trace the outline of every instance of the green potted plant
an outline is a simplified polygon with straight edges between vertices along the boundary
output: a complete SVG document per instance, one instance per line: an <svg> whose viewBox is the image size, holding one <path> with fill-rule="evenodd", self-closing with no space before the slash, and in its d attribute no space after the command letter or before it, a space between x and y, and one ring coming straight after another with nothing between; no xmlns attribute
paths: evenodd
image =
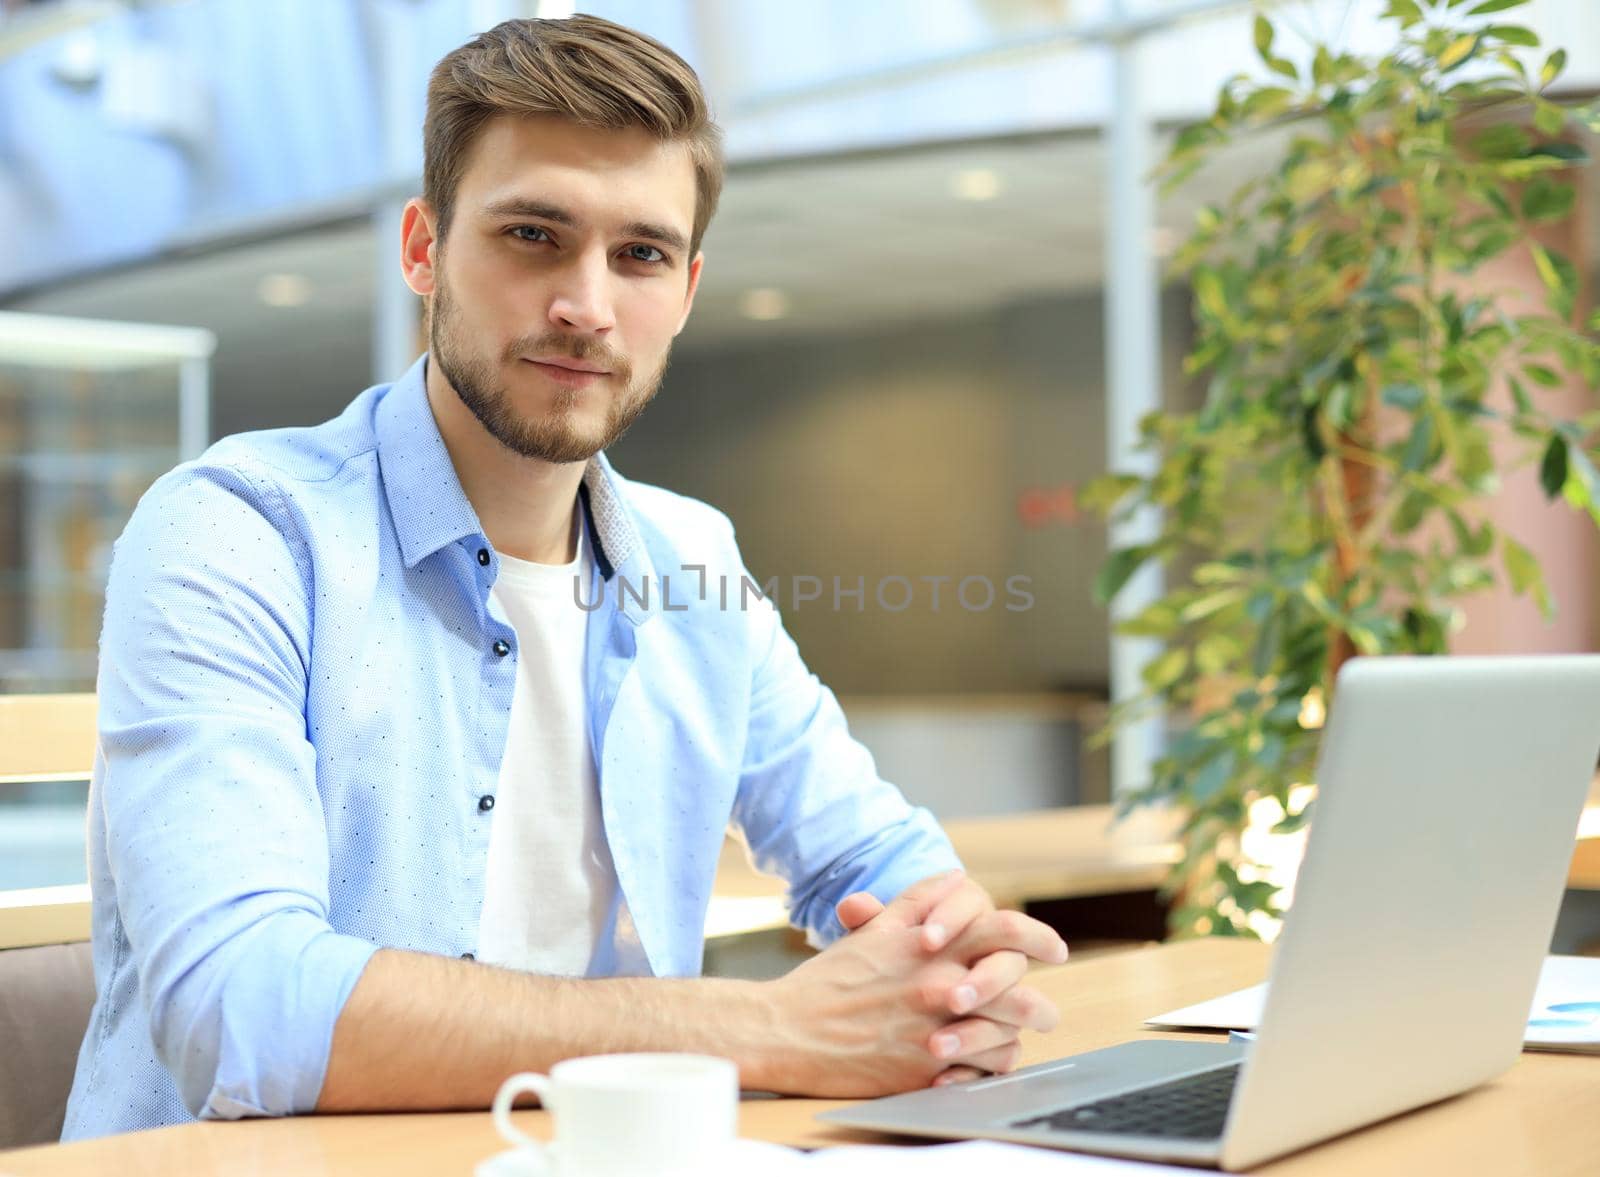
<svg viewBox="0 0 1600 1177"><path fill-rule="evenodd" d="M1600 314L1581 326L1575 263L1539 239L1541 228L1571 215L1583 151L1566 137L1580 124L1600 131L1600 103L1564 107L1545 95L1564 69L1565 52L1542 53L1533 31L1500 20L1527 0L1389 0L1394 48L1377 59L1315 44L1304 68L1282 56L1271 19L1257 16L1254 39L1269 80L1237 76L1223 86L1212 117L1181 132L1159 172L1170 192L1232 141L1274 128L1288 135L1279 165L1254 176L1223 203L1204 206L1173 267L1193 289L1195 338L1185 371L1204 380L1203 404L1194 412L1153 414L1141 423L1142 446L1157 458L1149 477L1112 472L1090 486L1085 500L1110 514L1157 506L1164 522L1153 541L1110 553L1095 586L1103 604L1148 560L1166 563L1171 591L1118 626L1121 632L1161 639L1165 651L1145 668L1142 695L1113 710L1109 730L1157 711L1170 720L1170 739L1147 784L1121 801L1122 810L1160 802L1182 813L1183 858L1169 880L1174 934L1260 934L1280 915L1278 888L1240 848L1251 807L1270 797L1287 833L1306 821L1321 711L1341 662L1358 653L1447 653L1463 598L1506 578L1552 610L1539 563L1517 537L1485 516L1508 452L1537 465L1545 495L1600 520L1595 441L1600 410L1566 416L1552 409L1550 392L1573 378L1600 389ZM1543 285L1542 306L1522 307L1467 289L1480 266L1512 250L1528 251Z"/></svg>

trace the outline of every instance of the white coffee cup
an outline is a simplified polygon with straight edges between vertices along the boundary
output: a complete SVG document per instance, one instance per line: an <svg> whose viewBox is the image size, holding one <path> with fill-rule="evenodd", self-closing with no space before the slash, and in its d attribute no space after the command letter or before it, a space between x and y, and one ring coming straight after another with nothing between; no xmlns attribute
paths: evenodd
<svg viewBox="0 0 1600 1177"><path fill-rule="evenodd" d="M739 1084L737 1064L727 1058L683 1053L633 1053L582 1057L560 1061L546 1074L526 1072L512 1075L500 1086L493 1103L493 1120L501 1136L518 1147L514 1155L529 1162L527 1168L556 1177L667 1177L674 1174L705 1174L727 1157L737 1137ZM555 1121L555 1141L548 1145L518 1130L509 1115L517 1095L535 1093Z"/></svg>

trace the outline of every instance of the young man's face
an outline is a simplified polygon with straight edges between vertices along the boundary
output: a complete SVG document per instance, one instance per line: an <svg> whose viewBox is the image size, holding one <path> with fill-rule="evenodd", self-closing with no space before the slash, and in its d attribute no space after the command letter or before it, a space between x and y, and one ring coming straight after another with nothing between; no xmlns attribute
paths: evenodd
<svg viewBox="0 0 1600 1177"><path fill-rule="evenodd" d="M417 201L407 211L406 268L412 290L432 296L430 359L490 434L517 453L551 462L581 462L610 444L636 419L660 386L671 344L689 313L702 262L687 253L696 207L695 171L685 144L659 142L641 130L594 130L554 117L497 116L483 127L471 148L445 241L438 243L432 210Z"/></svg>

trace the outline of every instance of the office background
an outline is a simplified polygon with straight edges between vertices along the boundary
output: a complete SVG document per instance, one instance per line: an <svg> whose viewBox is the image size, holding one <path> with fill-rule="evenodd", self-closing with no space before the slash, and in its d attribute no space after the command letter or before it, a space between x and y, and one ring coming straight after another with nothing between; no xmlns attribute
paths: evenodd
<svg viewBox="0 0 1600 1177"><path fill-rule="evenodd" d="M1158 154L1179 126L1207 112L1224 78L1254 70L1249 4L1217 0L597 0L583 8L658 36L697 67L728 136L728 187L706 242L705 283L658 400L612 454L624 473L707 499L731 514L758 577L817 577L823 595L785 615L811 666L843 696L854 726L909 795L946 817L1106 799L1112 787L1104 755L1086 748L1113 686L1109 622L1088 591L1106 548L1105 530L1077 506L1076 489L1107 467L1112 367L1106 307L1113 269L1114 155L1117 35L1139 46L1137 116ZM418 189L423 89L432 62L475 32L509 16L564 14L570 6L521 0L7 0L0 12L0 311L200 329L211 334L203 436L325 420L367 385L395 377L416 351L416 307L394 265L399 206ZM0 358L0 691L92 690L100 596L110 546L142 488L187 449L183 364L81 364L69 359ZM1597 648L1596 545L1555 525L1541 552L1564 608L1555 629L1527 621L1529 606L1497 597L1474 610L1464 648ZM81 841L72 843L75 797L55 789L0 795L0 887L81 881ZM1194 210L1272 159L1273 142L1245 143L1178 197L1157 201L1137 261L1155 273L1192 225ZM1033 608L875 607L872 586L886 577L1028 577ZM1143 403L1193 403L1179 366L1189 340L1189 291L1163 282L1143 335ZM1588 0L1537 0L1518 17L1570 52L1565 93L1600 90L1600 10ZM1273 6L1303 36L1379 47L1381 0L1333 0ZM1600 274L1600 206L1590 174L1568 231L1590 283ZM868 591L833 608L832 580Z"/></svg>

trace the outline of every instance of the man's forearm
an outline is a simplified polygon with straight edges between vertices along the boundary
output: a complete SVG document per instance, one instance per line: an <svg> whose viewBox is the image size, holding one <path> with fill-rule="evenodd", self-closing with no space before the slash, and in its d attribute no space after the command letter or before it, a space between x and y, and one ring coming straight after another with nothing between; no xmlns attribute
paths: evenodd
<svg viewBox="0 0 1600 1177"><path fill-rule="evenodd" d="M503 1078L517 1071L544 1071L565 1057L630 1051L685 1051L723 1055L738 1063L743 1086L762 1090L774 1082L785 1034L768 988L761 982L716 978L553 978L407 951L384 949L371 956L336 1024L317 1112L487 1107Z"/></svg>

